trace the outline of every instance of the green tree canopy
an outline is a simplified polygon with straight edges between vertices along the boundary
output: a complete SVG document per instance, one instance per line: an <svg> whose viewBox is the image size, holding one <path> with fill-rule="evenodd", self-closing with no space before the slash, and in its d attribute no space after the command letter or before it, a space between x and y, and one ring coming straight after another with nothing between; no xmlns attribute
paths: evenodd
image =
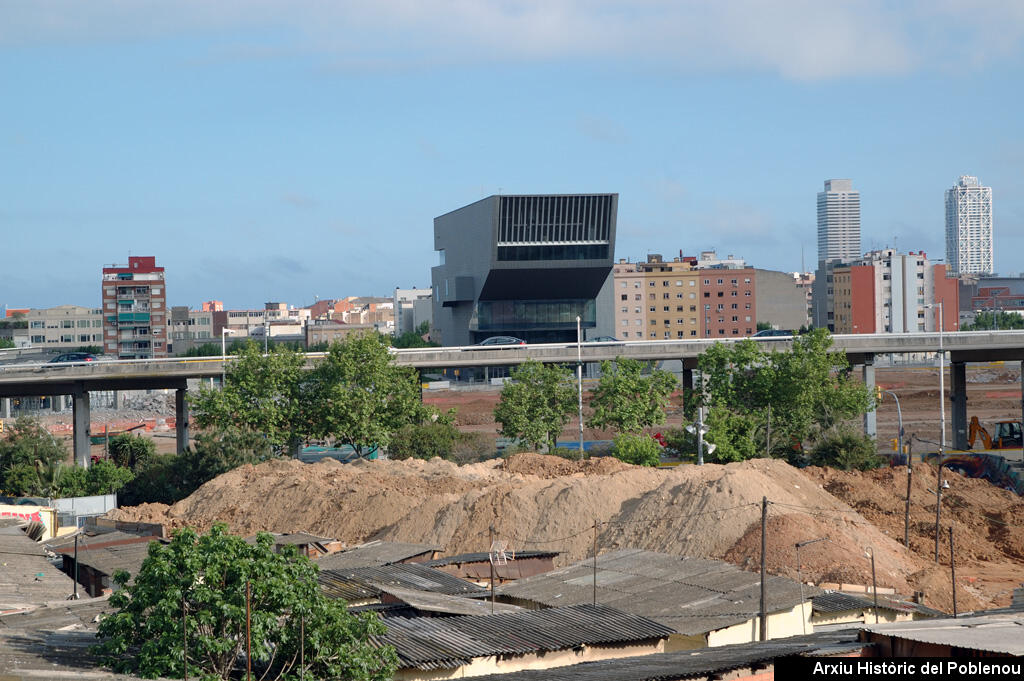
<svg viewBox="0 0 1024 681"><path fill-rule="evenodd" d="M0 493L11 496L39 495L43 489L55 489L59 482L61 464L69 458L67 448L55 439L39 422L30 417L20 417L12 423L6 422L3 437L0 441Z"/></svg>
<svg viewBox="0 0 1024 681"><path fill-rule="evenodd" d="M122 570L113 577L120 588L109 599L116 612L101 619L95 652L116 671L151 677L183 677L188 664L188 675L209 679L230 679L244 669L243 652L246 646L246 585L250 590L251 643L254 679L306 678L381 681L392 678L398 662L392 647L375 647L370 638L384 633L385 626L374 614L350 615L344 601L326 598L317 586L317 566L290 546L275 554L272 537L262 532L253 544L227 533L226 525L218 524L202 537L189 528L177 531L168 545L151 542L148 555L134 581ZM300 624L304 630L305 669L299 670ZM187 659L182 645L187 637Z"/></svg>
<svg viewBox="0 0 1024 681"><path fill-rule="evenodd" d="M577 389L573 382L572 372L563 367L543 364L534 360L530 360L511 370L511 380L503 387L499 402L494 411L495 420L502 424L501 436L520 439L535 448L553 449L559 435L577 408Z"/></svg>
<svg viewBox="0 0 1024 681"><path fill-rule="evenodd" d="M0 349L13 348L15 347L14 341L12 339L4 338L0 338Z"/></svg>
<svg viewBox="0 0 1024 681"><path fill-rule="evenodd" d="M780 351L749 339L730 344L716 344L701 356L699 363L705 390L687 402L691 410L700 402L709 408L707 423L710 429L706 439L719 447L718 458L735 460L757 455L769 449L775 456L788 456L835 425L861 415L874 408L873 399L863 384L851 378L845 353L831 351L832 339L826 330L819 329L793 338L791 351Z"/></svg>
<svg viewBox="0 0 1024 681"><path fill-rule="evenodd" d="M422 404L417 373L413 368L397 366L382 337L377 334L355 334L331 345L325 357L315 366L308 382L309 389L301 395L311 411L309 420L312 436L351 446L360 456L366 451L379 446L387 447L396 432L405 425L423 423L437 412Z"/></svg>
<svg viewBox="0 0 1024 681"><path fill-rule="evenodd" d="M620 432L638 433L645 428L664 422L671 395L678 388L675 375L665 371L653 369L646 373L647 363L627 358L618 358L613 362L605 361L600 364L601 377L592 393L590 405L594 409L588 425L598 428L614 428Z"/></svg>
<svg viewBox="0 0 1024 681"><path fill-rule="evenodd" d="M628 433L621 433L615 437L611 452L613 456L627 463L645 466L656 467L660 464L661 447L653 438L644 434L637 435Z"/></svg>
<svg viewBox="0 0 1024 681"><path fill-rule="evenodd" d="M262 433L270 444L277 449L295 454L311 430L309 409L313 407L303 394L308 387L308 372L304 369L305 357L299 353L284 348L274 348L266 356L257 344L249 343L241 348L236 359L228 364L222 389L203 387L197 395L189 397L194 419L200 427L225 429L236 428Z"/></svg>
<svg viewBox="0 0 1024 681"><path fill-rule="evenodd" d="M109 446L109 457L116 464L134 471L144 468L156 455L156 445L152 439L126 432L110 437Z"/></svg>
<svg viewBox="0 0 1024 681"><path fill-rule="evenodd" d="M1020 329L1024 328L1024 316L1014 312L1000 311L994 312L990 311L978 312L973 322L965 325L960 330L967 331L998 330Z"/></svg>

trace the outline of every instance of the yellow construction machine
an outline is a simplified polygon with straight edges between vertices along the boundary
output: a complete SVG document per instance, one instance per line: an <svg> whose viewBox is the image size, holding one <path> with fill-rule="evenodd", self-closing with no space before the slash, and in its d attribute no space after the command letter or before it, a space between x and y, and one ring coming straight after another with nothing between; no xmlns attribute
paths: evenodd
<svg viewBox="0 0 1024 681"><path fill-rule="evenodd" d="M1012 420L1002 420L995 423L995 431L994 438L979 422L979 418L975 416L970 419L969 430L968 447L972 449L979 438L984 449L1012 449L1021 448L1024 443L1022 436L1022 425L1020 421Z"/></svg>

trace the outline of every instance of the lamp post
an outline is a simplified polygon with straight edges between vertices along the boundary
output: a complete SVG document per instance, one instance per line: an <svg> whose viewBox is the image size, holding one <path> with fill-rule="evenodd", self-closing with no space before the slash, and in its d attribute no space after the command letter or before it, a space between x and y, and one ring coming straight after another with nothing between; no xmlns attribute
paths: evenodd
<svg viewBox="0 0 1024 681"><path fill-rule="evenodd" d="M226 350L226 335L232 334L234 333L232 329L225 327L222 330L222 353L221 357L222 365L222 388L225 380Z"/></svg>
<svg viewBox="0 0 1024 681"><path fill-rule="evenodd" d="M578 314L576 318L577 326L577 353L578 357L577 366L578 402L579 438L579 451L581 458L584 450L583 417L582 384L582 366L581 351L581 318Z"/></svg>
<svg viewBox="0 0 1024 681"><path fill-rule="evenodd" d="M894 399L896 403L898 418L898 438L897 440L899 452L906 455L906 465L908 481L905 508L905 531L904 533L905 547L909 549L909 514L911 485L912 465L909 451L905 451L904 438L904 431L901 408L898 396L894 391L886 390L880 390L879 394L890 394Z"/></svg>
<svg viewBox="0 0 1024 681"><path fill-rule="evenodd" d="M877 585L876 581L875 558L873 546L869 546L865 553L865 557L869 556L871 560L872 576L872 586L874 607L875 621L876 625L879 622L878 609ZM870 550L870 554L866 552Z"/></svg>
<svg viewBox="0 0 1024 681"><path fill-rule="evenodd" d="M939 324L939 374L940 390L939 394L940 408L940 441L939 445L936 493L936 526L934 548L934 561L939 562L939 552L940 534L939 530L941 510L942 469L944 453L946 447L945 424L944 365L943 331L944 323L943 304L941 300L936 303L925 305L925 308L938 308Z"/></svg>
<svg viewBox="0 0 1024 681"><path fill-rule="evenodd" d="M795 544L798 575L798 579L800 587L801 617L803 629L803 633L806 634L806 623L804 595L800 557L800 549L805 546L823 541L827 541L827 538L823 537L802 541Z"/></svg>

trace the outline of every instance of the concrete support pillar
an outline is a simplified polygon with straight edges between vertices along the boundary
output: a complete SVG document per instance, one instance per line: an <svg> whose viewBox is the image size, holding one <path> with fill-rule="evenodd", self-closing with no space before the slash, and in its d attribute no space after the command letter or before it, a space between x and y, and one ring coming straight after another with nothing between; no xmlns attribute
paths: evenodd
<svg viewBox="0 0 1024 681"><path fill-rule="evenodd" d="M682 385L683 389L688 389L692 390L694 387L694 370L684 366L682 372Z"/></svg>
<svg viewBox="0 0 1024 681"><path fill-rule="evenodd" d="M875 393L875 376L874 355L867 355L861 368L863 381L872 395ZM877 436L876 417L876 411L872 410L865 413L864 418L864 432L866 436L873 438Z"/></svg>
<svg viewBox="0 0 1024 681"><path fill-rule="evenodd" d="M176 452L180 454L188 447L189 441L189 422L188 405L186 397L187 389L180 388L175 391L175 397L176 439Z"/></svg>
<svg viewBox="0 0 1024 681"><path fill-rule="evenodd" d="M120 407L119 400L119 391L115 390L112 393L112 409L116 411L119 410L119 405Z"/></svg>
<svg viewBox="0 0 1024 681"><path fill-rule="evenodd" d="M52 412L59 412L63 409L64 395L52 395L50 398L50 406Z"/></svg>
<svg viewBox="0 0 1024 681"><path fill-rule="evenodd" d="M11 398L3 398L0 402L0 418L11 418Z"/></svg>
<svg viewBox="0 0 1024 681"><path fill-rule="evenodd" d="M950 368L951 378L951 391L950 398L952 405L952 434L953 448L959 450L967 450L968 442L967 395L966 372L966 362L951 362Z"/></svg>
<svg viewBox="0 0 1024 681"><path fill-rule="evenodd" d="M90 456L90 421L91 423L89 393L81 385L77 385L73 394L73 447L76 466L77 465L87 469L91 461Z"/></svg>

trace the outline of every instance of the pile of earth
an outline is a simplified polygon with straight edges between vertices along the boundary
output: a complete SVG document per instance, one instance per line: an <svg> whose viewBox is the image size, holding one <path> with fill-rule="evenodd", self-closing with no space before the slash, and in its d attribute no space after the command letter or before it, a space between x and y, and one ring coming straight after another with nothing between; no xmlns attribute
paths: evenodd
<svg viewBox="0 0 1024 681"><path fill-rule="evenodd" d="M760 559L761 498L768 499L768 570L796 577L794 544L826 535L830 541L810 545L800 552L804 580L870 584L870 562L863 557L864 546L874 547L879 583L905 593L925 589L928 604L946 609L946 589L922 588L921 580L932 563L893 539L898 534L879 530L862 512L827 488L841 479L823 471L802 472L778 460L754 460L726 465L684 466L666 470L633 466L609 459L575 461L534 454L518 454L507 459L461 466L443 460L361 461L344 465L328 459L311 465L288 459L240 467L207 483L189 497L170 507L154 504L112 511L112 518L205 528L223 521L236 533L303 531L353 544L375 539L439 544L449 554L487 550L492 526L496 537L511 542L513 549L559 550L558 566L590 556L597 523L599 551L634 547L674 554L718 558L753 567ZM962 611L989 602L980 591L975 603L964 590L959 601ZM973 555L983 555L981 547L972 547Z"/></svg>

